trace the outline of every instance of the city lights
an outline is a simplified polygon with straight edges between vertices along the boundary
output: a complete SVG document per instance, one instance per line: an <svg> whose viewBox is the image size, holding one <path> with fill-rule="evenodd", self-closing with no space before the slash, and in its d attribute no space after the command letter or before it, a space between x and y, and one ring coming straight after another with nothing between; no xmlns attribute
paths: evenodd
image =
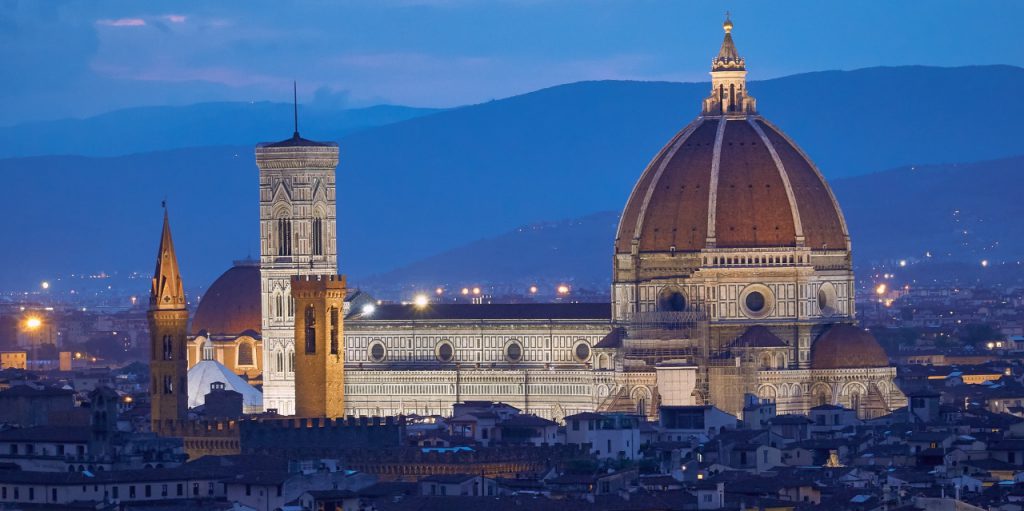
<svg viewBox="0 0 1024 511"><path fill-rule="evenodd" d="M34 330L39 328L42 324L42 320L38 317L34 316L29 316L25 321L25 325L27 329Z"/></svg>
<svg viewBox="0 0 1024 511"><path fill-rule="evenodd" d="M41 284L41 288L45 290L50 288L50 283L47 281L43 281Z"/></svg>
<svg viewBox="0 0 1024 511"><path fill-rule="evenodd" d="M419 294L414 297L413 303L417 308L421 308L426 307L429 303L428 297L424 294Z"/></svg>
<svg viewBox="0 0 1024 511"><path fill-rule="evenodd" d="M463 295L468 295L470 291L468 288L462 288L461 293Z"/></svg>
<svg viewBox="0 0 1024 511"><path fill-rule="evenodd" d="M535 294L538 292L538 288L536 285L532 285L529 289L530 294Z"/></svg>
<svg viewBox="0 0 1024 511"><path fill-rule="evenodd" d="M875 290L876 294L880 295L884 295L885 294L887 289L887 285L884 283L882 283L877 286Z"/></svg>
<svg viewBox="0 0 1024 511"><path fill-rule="evenodd" d="M981 261L981 265L982 267L986 267L989 265L989 261L987 259Z"/></svg>
<svg viewBox="0 0 1024 511"><path fill-rule="evenodd" d="M366 303L368 304L363 305L361 309L362 314L367 316L373 314L373 311L374 313L376 309L375 305L371 303Z"/></svg>
<svg viewBox="0 0 1024 511"><path fill-rule="evenodd" d="M569 286L565 285L566 284L562 284L558 286L556 290L559 295L563 295L568 294L570 290Z"/></svg>
<svg viewBox="0 0 1024 511"><path fill-rule="evenodd" d="M902 267L906 267L907 265L907 261L905 260L900 260L899 262L899 266Z"/></svg>
<svg viewBox="0 0 1024 511"><path fill-rule="evenodd" d="M472 293L475 295L479 295L481 294L481 290L479 287L475 287L472 289Z"/></svg>
<svg viewBox="0 0 1024 511"><path fill-rule="evenodd" d="M437 287L435 290L435 294L440 295L441 295L444 293L444 289L441 287Z"/></svg>

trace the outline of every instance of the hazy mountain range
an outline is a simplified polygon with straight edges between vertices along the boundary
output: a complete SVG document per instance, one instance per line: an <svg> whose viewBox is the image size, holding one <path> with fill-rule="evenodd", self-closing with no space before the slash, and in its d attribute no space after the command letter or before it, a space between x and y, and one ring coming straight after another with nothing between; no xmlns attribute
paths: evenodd
<svg viewBox="0 0 1024 511"><path fill-rule="evenodd" d="M309 139L339 139L342 154L338 175L341 268L358 283L378 274L412 279L418 261L433 269L457 253L466 254L449 266L462 273L491 260L501 271L480 267L495 279L532 278L521 273L549 270L563 279L608 275L615 214L622 206L635 181L655 151L695 116L708 84L585 81L477 105L429 113L413 109L388 110L405 121L342 112L300 118L300 132ZM972 259L983 243L1000 241L994 256L1017 257L1008 247L1020 240L1019 159L912 171L908 168L875 175L864 174L903 166L988 160L1024 154L1018 120L1024 112L1024 69L1005 66L957 68L900 67L813 73L753 83L749 86L763 114L788 132L811 156L834 185L851 224L857 257L904 257L930 250ZM0 286L22 285L57 272L150 270L159 229L161 200L167 197L186 280L205 286L235 259L258 253L257 171L253 159L253 144L291 136L290 105L266 105L276 114L239 121L231 116L142 136L146 128L123 119L105 126L94 120L54 123L16 144L5 139L3 154L30 154L33 142L58 153L128 154L114 157L50 156L0 159L6 197L1 206L0 245L15 248L0 252ZM507 239L519 225L551 225L501 250L474 241ZM951 241L953 208L960 208L959 222L977 222L964 240ZM542 245L549 229L563 254L552 258ZM240 146L193 147L198 142L239 144L233 129L252 137ZM145 144L170 150L147 152L131 149ZM168 107L174 118L187 124L189 116ZM331 121L348 116L360 122Z"/></svg>
<svg viewBox="0 0 1024 511"><path fill-rule="evenodd" d="M853 241L855 261L864 269L868 262L903 259L912 263L964 261L976 266L983 260L1019 266L1024 253L1024 223L1011 220L1024 214L1024 207L1018 197L1024 186L1024 156L978 163L908 167L832 181L832 187L843 208ZM620 211L605 211L576 219L527 225L492 238L476 241L365 280L364 287L392 292L399 290L428 290L438 285L461 287L481 282L499 282L522 289L536 283L552 289L556 282L571 282L581 288L605 291L611 280L612 248Z"/></svg>

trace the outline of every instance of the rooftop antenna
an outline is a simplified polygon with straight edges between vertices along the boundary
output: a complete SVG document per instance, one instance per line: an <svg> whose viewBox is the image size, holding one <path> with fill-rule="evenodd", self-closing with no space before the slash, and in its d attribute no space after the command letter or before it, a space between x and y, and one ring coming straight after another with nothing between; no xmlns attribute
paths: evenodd
<svg viewBox="0 0 1024 511"><path fill-rule="evenodd" d="M297 139L299 138L298 124L297 101L297 82L293 80L293 97L294 119L294 132L293 136Z"/></svg>

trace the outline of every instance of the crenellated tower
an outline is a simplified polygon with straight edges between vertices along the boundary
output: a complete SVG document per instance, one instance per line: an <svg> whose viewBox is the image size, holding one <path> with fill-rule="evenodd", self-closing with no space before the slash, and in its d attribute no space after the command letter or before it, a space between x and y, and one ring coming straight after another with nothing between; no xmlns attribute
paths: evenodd
<svg viewBox="0 0 1024 511"><path fill-rule="evenodd" d="M297 342L295 368L295 414L301 417L317 417L338 418L344 416L344 349L343 332L344 302L346 294L346 281L343 275L305 275L292 277L291 288L297 311L294 336Z"/></svg>
<svg viewBox="0 0 1024 511"><path fill-rule="evenodd" d="M187 375L186 340L188 317L187 303L170 229L168 216L165 209L162 233L151 290L149 311L147 315L151 342L150 370L151 374L151 422L153 431L158 432L170 421L185 419L187 414Z"/></svg>
<svg viewBox="0 0 1024 511"><path fill-rule="evenodd" d="M339 155L337 144L311 141L299 136L297 121L293 137L280 142L259 144L256 148L256 161L259 171L261 259L260 257L263 352L263 401L265 409L276 409L281 415L295 414L295 322L297 309L291 291L292 276L300 275L337 274L335 173Z"/></svg>

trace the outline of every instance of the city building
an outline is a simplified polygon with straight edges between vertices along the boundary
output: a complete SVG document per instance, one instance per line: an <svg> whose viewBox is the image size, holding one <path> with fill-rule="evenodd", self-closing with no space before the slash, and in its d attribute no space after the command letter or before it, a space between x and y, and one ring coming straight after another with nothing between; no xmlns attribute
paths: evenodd
<svg viewBox="0 0 1024 511"><path fill-rule="evenodd" d="M839 205L818 169L784 133L758 114L753 96L746 89L746 66L732 39L732 23L727 20L721 49L712 62L712 90L696 119L670 140L642 173L624 209L614 244L612 304L414 304L348 306L344 320L344 389L334 396L350 415L440 414L464 400L497 400L554 421L583 412L626 412L656 418L658 405L695 406L710 404L737 417L742 414L747 393L775 402L778 414L801 413L821 404L844 406L864 418L883 415L905 404L886 353L870 333L856 326L851 241ZM261 196L261 331L249 337L263 356L264 407L286 415L295 413L297 312L290 288L292 276L336 274L334 173L338 146L305 140L296 133L290 140L257 146ZM239 272L237 266L224 275L247 279L216 296L224 323L255 324L251 305L245 307L244 318L232 319L230 303L253 303L255 271ZM195 337L190 353L198 354L203 337Z"/></svg>

